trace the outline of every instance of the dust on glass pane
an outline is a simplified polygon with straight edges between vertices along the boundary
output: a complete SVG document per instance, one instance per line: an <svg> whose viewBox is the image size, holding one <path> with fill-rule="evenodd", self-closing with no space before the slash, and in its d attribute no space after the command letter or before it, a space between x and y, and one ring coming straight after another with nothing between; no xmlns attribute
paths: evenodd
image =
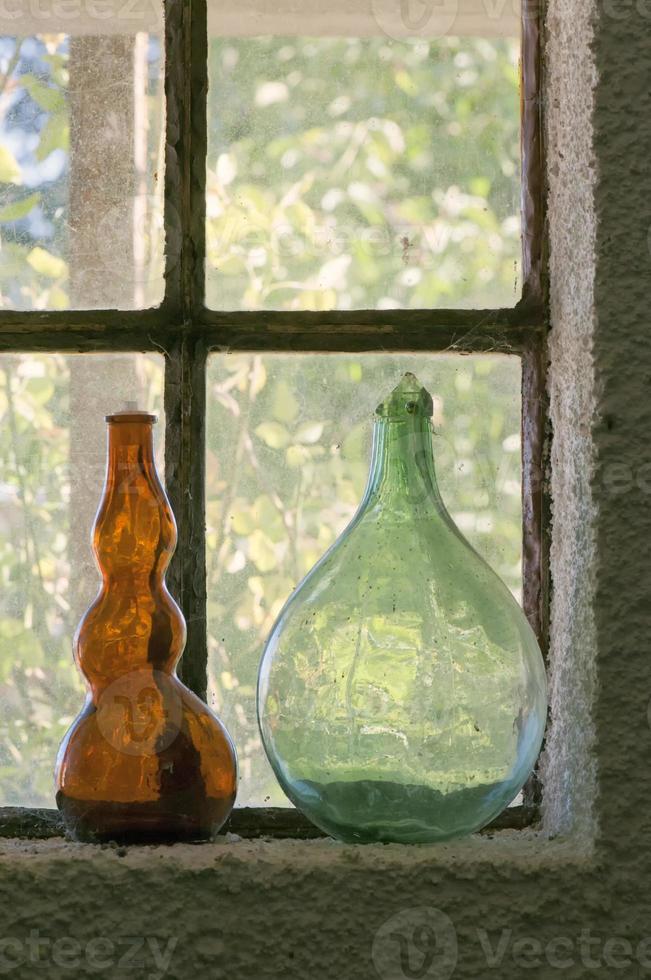
<svg viewBox="0 0 651 980"><path fill-rule="evenodd" d="M400 40L382 36L361 38L295 37L213 38L209 50L207 209L207 304L214 309L293 310L502 307L515 305L521 294L520 255L519 42L511 38L443 36L432 40Z"/></svg>
<svg viewBox="0 0 651 980"><path fill-rule="evenodd" d="M22 354L0 356L0 805L54 806L53 769L59 743L84 701L84 686L72 659L72 640L77 624L98 590L99 576L90 548L90 530L102 490L106 461L106 413L122 409L127 401L138 401L139 407L156 412L160 420L155 429L158 462L162 464L164 425L161 417L164 368L162 356L137 354L96 355Z"/></svg>
<svg viewBox="0 0 651 980"><path fill-rule="evenodd" d="M141 308L158 304L163 298L163 195L164 159L163 44L156 4L148 4L149 24L136 18L123 23L118 13L107 22L105 4L84 6L74 20L64 17L49 25L46 8L27 4L18 19L10 20L14 36L0 36L0 309ZM69 25L74 34L58 33Z"/></svg>
<svg viewBox="0 0 651 980"><path fill-rule="evenodd" d="M281 607L293 589L350 521L363 494L370 454L372 419L375 406L407 370L413 371L434 396L435 457L441 494L459 528L520 599L522 551L520 428L520 359L490 355L268 355L213 355L208 368L207 471L207 547L209 663L209 701L224 720L237 744L241 773L238 805L287 805L260 745L255 712L256 677L264 642Z"/></svg>

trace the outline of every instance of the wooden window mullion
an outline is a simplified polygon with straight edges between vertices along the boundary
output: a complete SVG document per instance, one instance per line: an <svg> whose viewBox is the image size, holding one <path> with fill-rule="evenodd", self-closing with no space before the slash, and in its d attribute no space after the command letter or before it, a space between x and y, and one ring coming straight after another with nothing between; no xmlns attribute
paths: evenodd
<svg viewBox="0 0 651 980"><path fill-rule="evenodd" d="M166 485L178 525L178 543L168 582L185 615L189 637L179 671L185 683L201 697L207 697L207 668L205 528L205 350L201 334L194 329L193 315L203 301L207 68L206 3L185 0L165 0L165 85L167 108L165 213L166 251L166 294L163 306L169 324L159 342L165 353Z"/></svg>

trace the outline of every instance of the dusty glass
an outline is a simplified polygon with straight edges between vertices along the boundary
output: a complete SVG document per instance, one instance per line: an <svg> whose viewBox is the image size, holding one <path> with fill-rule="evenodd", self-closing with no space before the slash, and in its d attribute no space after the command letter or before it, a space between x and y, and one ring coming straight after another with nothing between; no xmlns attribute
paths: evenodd
<svg viewBox="0 0 651 980"><path fill-rule="evenodd" d="M466 21L452 19L445 32L428 33L427 24L413 37L390 36L380 16L358 25L354 14L362 5L344 11L340 3L325 17L295 13L296 30L322 29L327 35L217 36L217 31L247 31L247 19L228 16L228 5L214 3L209 54L207 209L207 304L221 310L294 310L499 307L515 305L521 294L520 233L520 140L517 16L502 26L514 36L495 36L493 17L480 17L471 37L454 34ZM276 29L272 17L260 19L265 3L255 2L256 21L276 31L289 30L293 20L278 7ZM370 35L346 35L357 27Z"/></svg>
<svg viewBox="0 0 651 980"><path fill-rule="evenodd" d="M163 212L164 152L163 53L160 11L155 3L134 9L132 4L121 4L107 21L107 4L84 5L74 20L64 15L52 22L52 9L45 5L26 5L23 13L0 25L11 26L12 35L0 37L0 309L139 308L154 306L163 299L164 243Z"/></svg>

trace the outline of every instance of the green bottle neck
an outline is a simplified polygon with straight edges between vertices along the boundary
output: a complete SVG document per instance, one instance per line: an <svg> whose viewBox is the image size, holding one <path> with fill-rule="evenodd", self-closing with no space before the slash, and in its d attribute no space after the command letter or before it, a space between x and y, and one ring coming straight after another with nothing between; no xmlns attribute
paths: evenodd
<svg viewBox="0 0 651 980"><path fill-rule="evenodd" d="M364 504L390 509L398 514L419 514L440 509L441 500L436 478L432 440L433 433L430 419L420 414L399 418L379 418L374 423L372 456L369 477L364 497Z"/></svg>

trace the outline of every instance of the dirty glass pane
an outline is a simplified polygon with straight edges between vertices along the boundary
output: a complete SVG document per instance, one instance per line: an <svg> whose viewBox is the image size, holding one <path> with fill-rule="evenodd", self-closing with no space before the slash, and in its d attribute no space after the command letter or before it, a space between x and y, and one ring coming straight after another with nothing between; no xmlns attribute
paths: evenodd
<svg viewBox="0 0 651 980"><path fill-rule="evenodd" d="M80 617L96 594L99 580L90 548L90 530L101 492L105 468L105 413L122 409L127 400L161 415L164 365L161 355L84 355L22 354L0 356L0 805L54 806L53 767L59 742L83 702L83 685L72 660L72 638ZM164 427L162 417L156 427L157 453L162 461Z"/></svg>
<svg viewBox="0 0 651 980"><path fill-rule="evenodd" d="M460 529L521 599L521 560L520 359L490 355L266 355L213 355L208 369L207 506L209 669L209 702L221 713L237 743L241 769L240 805L286 805L259 742L255 713L255 684L262 647L278 612L293 589L349 522L362 496L368 468L373 410L406 370L413 370L434 396L435 455L441 495Z"/></svg>
<svg viewBox="0 0 651 980"><path fill-rule="evenodd" d="M372 36L216 35L249 23L220 13L215 0L209 56L207 207L207 304L222 310L295 310L501 307L514 305L521 295L520 244L520 178L517 13L502 26L514 36L496 36L489 13L480 17L473 37L455 34L466 22L452 17L431 34L425 26L408 37L394 35L383 19L379 0L371 5L378 16L358 25L352 13L342 14L341 27L327 6L323 17L294 14L295 23L324 28L329 35L348 26L368 29ZM288 30L292 20L279 3L278 30ZM243 4L257 15L270 7L258 0ZM274 25L270 16L252 18L252 24ZM505 4L511 14L517 5Z"/></svg>
<svg viewBox="0 0 651 980"><path fill-rule="evenodd" d="M0 17L0 31L11 28L12 34L0 36L0 309L139 308L154 306L163 299L163 194L164 160L163 46L155 4L148 5L148 22L141 15L123 22L118 12L106 25L107 3L76 5L84 10L74 22L65 17L52 20L50 5L26 4L24 17ZM124 17L133 4L121 4ZM93 21L93 10L104 15ZM75 34L61 32L68 26Z"/></svg>

